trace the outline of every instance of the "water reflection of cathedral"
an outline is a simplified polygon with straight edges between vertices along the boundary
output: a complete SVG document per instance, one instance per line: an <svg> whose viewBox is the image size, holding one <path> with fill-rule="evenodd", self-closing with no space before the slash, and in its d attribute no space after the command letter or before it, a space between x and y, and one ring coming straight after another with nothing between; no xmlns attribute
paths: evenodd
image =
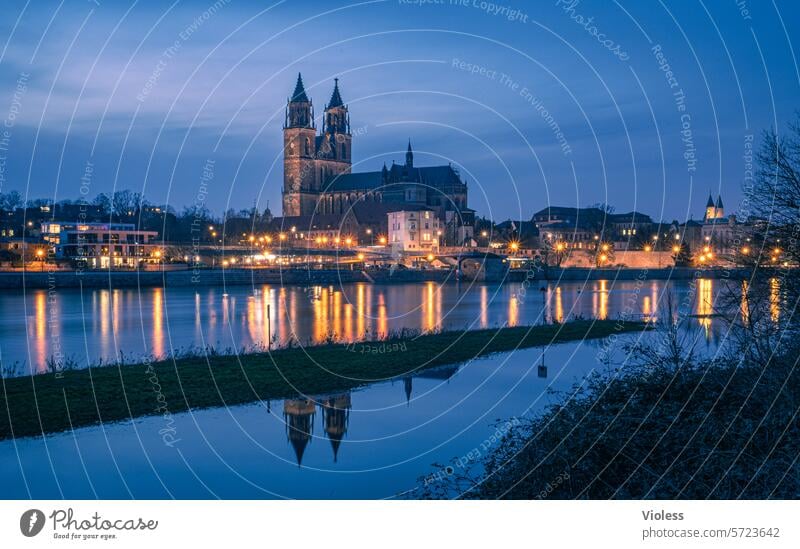
<svg viewBox="0 0 800 549"><path fill-rule="evenodd" d="M339 449L349 427L350 411L352 407L351 392L325 396L312 396L307 398L285 399L284 404L284 419L286 427L287 438L295 453L297 464L301 465L306 448L312 441L314 430L314 424L318 406L321 413L322 425L326 436L330 442L332 450L334 463L338 460ZM449 380L459 370L460 364L432 369L415 375L416 378L443 381ZM402 382L407 402L410 402L412 391L412 376L404 376Z"/></svg>
<svg viewBox="0 0 800 549"><path fill-rule="evenodd" d="M293 447L298 465L302 465L302 461L305 450L312 438L317 404L321 409L324 431L332 446L334 461L337 461L339 448L348 428L351 405L351 397L349 392L338 395L300 399L288 399L284 401L284 417L288 440Z"/></svg>
<svg viewBox="0 0 800 549"><path fill-rule="evenodd" d="M294 449L298 465L301 465L305 450L311 439L313 432L314 418L316 411L315 402L311 399L290 399L284 401L284 418L287 431L287 437Z"/></svg>
<svg viewBox="0 0 800 549"><path fill-rule="evenodd" d="M349 414L351 407L351 400L350 393L346 393L334 396L327 397L320 402L322 413L322 419L326 435L328 436L333 450L334 462L338 460L338 451L342 440L347 431L349 420Z"/></svg>

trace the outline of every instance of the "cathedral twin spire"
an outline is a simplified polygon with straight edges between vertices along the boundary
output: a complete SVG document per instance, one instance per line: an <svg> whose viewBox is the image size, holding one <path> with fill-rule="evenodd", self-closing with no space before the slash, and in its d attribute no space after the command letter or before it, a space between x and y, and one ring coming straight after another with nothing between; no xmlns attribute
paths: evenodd
<svg viewBox="0 0 800 549"><path fill-rule="evenodd" d="M299 72L298 76L295 89L293 93L290 102L309 102L309 100L304 87L301 74Z"/></svg>
<svg viewBox="0 0 800 549"><path fill-rule="evenodd" d="M301 73L298 73L295 89L290 98L288 103L311 103L304 86ZM326 108L326 110L339 107L345 107L344 103L341 96L338 84L338 78L334 78L335 83L331 98Z"/></svg>
<svg viewBox="0 0 800 549"><path fill-rule="evenodd" d="M707 220L721 219L724 218L724 208L721 196L719 194L716 204L711 193L709 193L709 197L706 205L706 209L704 219Z"/></svg>
<svg viewBox="0 0 800 549"><path fill-rule="evenodd" d="M295 89L288 101L285 128L314 128L313 105L305 89L301 73L298 73ZM324 128L333 133L349 133L349 118L347 114L347 108L342 99L338 84L338 78L334 78L335 84L329 103L325 108L326 115L323 119Z"/></svg>
<svg viewBox="0 0 800 549"><path fill-rule="evenodd" d="M326 110L331 108L340 107L344 106L340 93L338 85L338 78L334 78L335 84L329 104L327 105Z"/></svg>

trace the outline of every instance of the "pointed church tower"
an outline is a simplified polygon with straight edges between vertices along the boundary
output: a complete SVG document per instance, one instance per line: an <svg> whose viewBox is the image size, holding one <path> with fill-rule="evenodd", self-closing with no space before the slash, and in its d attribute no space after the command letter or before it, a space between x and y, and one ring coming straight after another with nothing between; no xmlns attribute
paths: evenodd
<svg viewBox="0 0 800 549"><path fill-rule="evenodd" d="M407 151L406 154L405 165L408 169L413 167L413 153L410 139L409 138Z"/></svg>
<svg viewBox="0 0 800 549"><path fill-rule="evenodd" d="M716 218L720 219L724 218L724 208L723 203L721 197L721 195L718 195L718 198L716 203L715 210Z"/></svg>
<svg viewBox="0 0 800 549"><path fill-rule="evenodd" d="M348 108L343 102L337 79L336 77L333 91L329 102L325 107L322 134L317 139L317 148L318 152L316 164L318 178L320 187L324 192L330 183L337 175L351 173L351 151L352 138ZM324 213L342 214L349 206L340 202L332 202L329 210Z"/></svg>
<svg viewBox="0 0 800 549"><path fill-rule="evenodd" d="M322 150L324 159L333 160L347 165L348 173L351 160L351 135L348 108L343 102L338 83L338 78L334 78L335 84L329 103L325 107L323 131L323 141L331 146ZM335 175L344 171L344 166L329 166L333 171Z"/></svg>
<svg viewBox="0 0 800 549"><path fill-rule="evenodd" d="M705 210L704 220L708 221L716 218L716 209L714 201L712 196L710 192L708 199Z"/></svg>
<svg viewBox="0 0 800 549"><path fill-rule="evenodd" d="M287 103L284 128L284 169L283 216L295 216L312 214L317 201L318 187L315 177L314 161L316 150L313 105L307 94L300 73L293 93Z"/></svg>

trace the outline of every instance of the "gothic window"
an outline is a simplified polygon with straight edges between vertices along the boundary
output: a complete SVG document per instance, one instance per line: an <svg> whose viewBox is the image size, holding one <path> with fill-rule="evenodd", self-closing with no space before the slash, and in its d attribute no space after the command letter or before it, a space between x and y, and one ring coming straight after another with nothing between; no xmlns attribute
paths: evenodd
<svg viewBox="0 0 800 549"><path fill-rule="evenodd" d="M306 156L310 156L310 140L307 138L306 137L305 144L305 154Z"/></svg>
<svg viewBox="0 0 800 549"><path fill-rule="evenodd" d="M346 159L347 157L346 145L344 144L342 144L341 149L341 153L342 159Z"/></svg>

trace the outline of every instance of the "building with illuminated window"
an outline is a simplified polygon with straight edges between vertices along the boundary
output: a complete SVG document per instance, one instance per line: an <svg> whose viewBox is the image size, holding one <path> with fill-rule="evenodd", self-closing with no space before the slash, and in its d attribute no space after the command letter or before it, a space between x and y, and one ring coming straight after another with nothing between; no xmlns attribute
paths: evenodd
<svg viewBox="0 0 800 549"><path fill-rule="evenodd" d="M440 221L432 210L425 209L417 210L404 210L388 213L388 228L389 242L393 252L401 253L405 252L418 253L437 253L439 249L439 240L442 234Z"/></svg>
<svg viewBox="0 0 800 549"><path fill-rule="evenodd" d="M161 252L157 240L158 232L137 230L134 224L122 223L67 223L50 221L41 224L42 239L55 248L55 258L64 259L92 268L126 267L133 268L142 263L158 263L161 259Z"/></svg>

